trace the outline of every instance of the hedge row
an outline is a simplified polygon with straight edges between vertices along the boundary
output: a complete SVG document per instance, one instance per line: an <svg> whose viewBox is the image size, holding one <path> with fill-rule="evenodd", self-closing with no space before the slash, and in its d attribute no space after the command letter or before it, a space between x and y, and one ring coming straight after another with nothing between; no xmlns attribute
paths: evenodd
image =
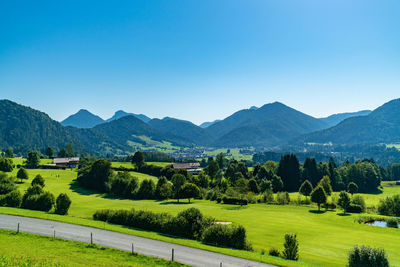
<svg viewBox="0 0 400 267"><path fill-rule="evenodd" d="M99 210L93 215L92 219L147 230L154 231L170 235L199 240L210 244L240 249L251 249L246 240L246 232L243 226L221 225L216 225L214 219L203 216L199 210L195 208L190 208L181 212L176 216L172 216L166 213L154 213L149 211L123 210Z"/></svg>

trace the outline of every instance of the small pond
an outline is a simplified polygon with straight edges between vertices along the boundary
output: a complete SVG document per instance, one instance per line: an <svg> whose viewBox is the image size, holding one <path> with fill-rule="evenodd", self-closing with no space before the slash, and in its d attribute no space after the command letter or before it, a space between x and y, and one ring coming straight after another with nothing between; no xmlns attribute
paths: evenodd
<svg viewBox="0 0 400 267"><path fill-rule="evenodd" d="M384 221L372 221L374 222L365 223L368 225L382 227L388 227L386 222Z"/></svg>

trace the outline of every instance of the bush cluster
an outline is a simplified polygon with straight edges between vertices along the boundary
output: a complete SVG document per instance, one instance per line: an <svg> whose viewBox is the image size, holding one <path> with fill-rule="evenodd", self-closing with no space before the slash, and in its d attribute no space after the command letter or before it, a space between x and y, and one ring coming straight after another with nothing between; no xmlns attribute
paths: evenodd
<svg viewBox="0 0 400 267"><path fill-rule="evenodd" d="M243 198L235 197L223 196L222 199L223 204L227 204L240 205L246 205L248 204L248 200Z"/></svg>
<svg viewBox="0 0 400 267"><path fill-rule="evenodd" d="M356 246L351 250L349 254L348 261L348 267L363 267L367 266L374 267L389 267L389 262L386 255L385 251L382 249L373 248L366 246L362 246L360 247Z"/></svg>
<svg viewBox="0 0 400 267"><path fill-rule="evenodd" d="M0 195L0 206L11 207L20 207L20 206L22 202L22 198L21 194L18 190L14 190L4 195Z"/></svg>
<svg viewBox="0 0 400 267"><path fill-rule="evenodd" d="M378 210L379 214L383 215L400 217L400 195L395 195L393 196L385 198L387 199L380 200L380 202L378 206Z"/></svg>
<svg viewBox="0 0 400 267"><path fill-rule="evenodd" d="M35 185L28 188L22 199L22 203L21 207L27 209L45 211L47 212L51 210L55 203L55 200L54 195L49 192L44 192L41 186L37 185Z"/></svg>
<svg viewBox="0 0 400 267"><path fill-rule="evenodd" d="M99 210L93 215L93 219L113 223L162 233L177 236L199 240L216 245L226 246L240 249L249 248L246 239L246 232L244 228L239 226L215 225L213 218L204 217L198 209L194 208L190 208L181 212L176 216L172 216L166 213L156 213L148 211L124 210ZM210 235L219 234L221 238L216 239Z"/></svg>

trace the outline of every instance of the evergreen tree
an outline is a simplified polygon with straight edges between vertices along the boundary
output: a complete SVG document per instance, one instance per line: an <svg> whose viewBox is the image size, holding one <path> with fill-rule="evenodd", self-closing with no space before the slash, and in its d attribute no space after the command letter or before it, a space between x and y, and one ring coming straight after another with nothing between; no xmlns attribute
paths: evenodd
<svg viewBox="0 0 400 267"><path fill-rule="evenodd" d="M278 172L278 176L280 176L283 182L285 190L291 192L297 191L299 187L301 182L300 173L300 165L296 155L292 154L288 154L283 156L282 156L280 161L279 163Z"/></svg>
<svg viewBox="0 0 400 267"><path fill-rule="evenodd" d="M327 196L330 196L331 195L333 191L331 186L331 182L329 176L325 176L319 181L318 185L321 185L324 189L325 192Z"/></svg>
<svg viewBox="0 0 400 267"><path fill-rule="evenodd" d="M299 258L298 249L299 251L299 245L298 243L296 234L285 234L284 240L285 239L284 245L283 256L285 259L297 261Z"/></svg>
<svg viewBox="0 0 400 267"><path fill-rule="evenodd" d="M341 191L339 195L338 204L343 210L343 213L346 213L346 211L349 206L351 202L349 195L344 191Z"/></svg>
<svg viewBox="0 0 400 267"><path fill-rule="evenodd" d="M6 149L4 157L5 156L7 158L13 158L14 156L13 149L10 147Z"/></svg>
<svg viewBox="0 0 400 267"><path fill-rule="evenodd" d="M309 179L313 186L315 186L318 182L321 176L319 176L317 165L315 158L308 158L304 161L303 168L303 179Z"/></svg>
<svg viewBox="0 0 400 267"><path fill-rule="evenodd" d="M250 191L256 194L260 193L259 192L259 187L256 180L254 179L250 179L248 183L248 188L249 186Z"/></svg>
<svg viewBox="0 0 400 267"><path fill-rule="evenodd" d="M52 158L53 158L54 154L54 151L52 147L47 147L46 152L46 154L49 159Z"/></svg>
<svg viewBox="0 0 400 267"><path fill-rule="evenodd" d="M5 172L12 172L14 168L14 165L12 159L4 157L3 157L1 158L0 159L0 171Z"/></svg>

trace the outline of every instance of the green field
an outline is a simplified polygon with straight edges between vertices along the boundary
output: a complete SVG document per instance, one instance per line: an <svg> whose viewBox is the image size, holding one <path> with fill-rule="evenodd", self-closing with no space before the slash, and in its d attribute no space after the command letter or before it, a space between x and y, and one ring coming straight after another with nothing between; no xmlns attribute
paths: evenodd
<svg viewBox="0 0 400 267"><path fill-rule="evenodd" d="M129 162L112 162L112 167L118 168L119 167L130 168L134 168L134 166ZM162 167L163 167L173 164L170 162L147 162L147 164L154 165Z"/></svg>
<svg viewBox="0 0 400 267"><path fill-rule="evenodd" d="M236 148L232 148L229 153L233 155L231 156L226 157L229 159L235 158L233 159L240 160L250 160L252 159L252 155L248 155L242 154L240 153L240 149ZM208 156L214 157L218 155L220 153L226 153L227 151L227 149L214 149L216 150L209 151L205 151L205 154Z"/></svg>
<svg viewBox="0 0 400 267"><path fill-rule="evenodd" d="M25 233L17 233L0 229L0 266L14 267L21 266L84 266L144 266L171 266L175 267L182 266L187 266L178 263L156 258L139 255L133 255L127 252L98 246L91 246L85 243L54 238Z"/></svg>
<svg viewBox="0 0 400 267"><path fill-rule="evenodd" d="M174 200L164 201L158 201L146 200L138 201L119 199L79 188L73 181L76 177L76 172L69 170L28 170L30 177L29 181L19 185L21 189L26 189L34 175L40 172L46 180L46 185L45 189L57 194L64 192L68 193L73 201L68 217L65 217L38 212L8 208L0 208L0 212L17 214L62 220L80 224L89 224L93 226L116 230L191 246L199 247L228 254L274 263L276 259L260 255L261 250L269 250L272 246L282 250L283 235L288 232L297 233L300 243L300 260L306 262L323 266L345 266L348 250L357 244L362 244L385 248L391 262L395 266L400 266L400 242L397 241L400 236L400 229L383 228L355 223L359 215L352 215L342 216L341 212L330 211L322 213L315 213L315 207L289 205L285 206L260 204L253 204L242 207L218 204L204 200L197 200L190 204L185 203L177 204ZM128 209L133 208L175 214L189 207L197 207L206 215L214 217L218 220L242 224L247 230L249 240L253 245L255 252L252 253L206 246L198 242L190 240L169 238L158 234L145 231L132 230L117 226L102 224L104 223L78 219L83 218L90 219L93 213L99 209ZM389 183L384 183L383 193L375 195L363 195L369 199L367 203L375 205L379 200L387 195L400 193L400 187L393 186ZM291 197L295 197L294 193Z"/></svg>

